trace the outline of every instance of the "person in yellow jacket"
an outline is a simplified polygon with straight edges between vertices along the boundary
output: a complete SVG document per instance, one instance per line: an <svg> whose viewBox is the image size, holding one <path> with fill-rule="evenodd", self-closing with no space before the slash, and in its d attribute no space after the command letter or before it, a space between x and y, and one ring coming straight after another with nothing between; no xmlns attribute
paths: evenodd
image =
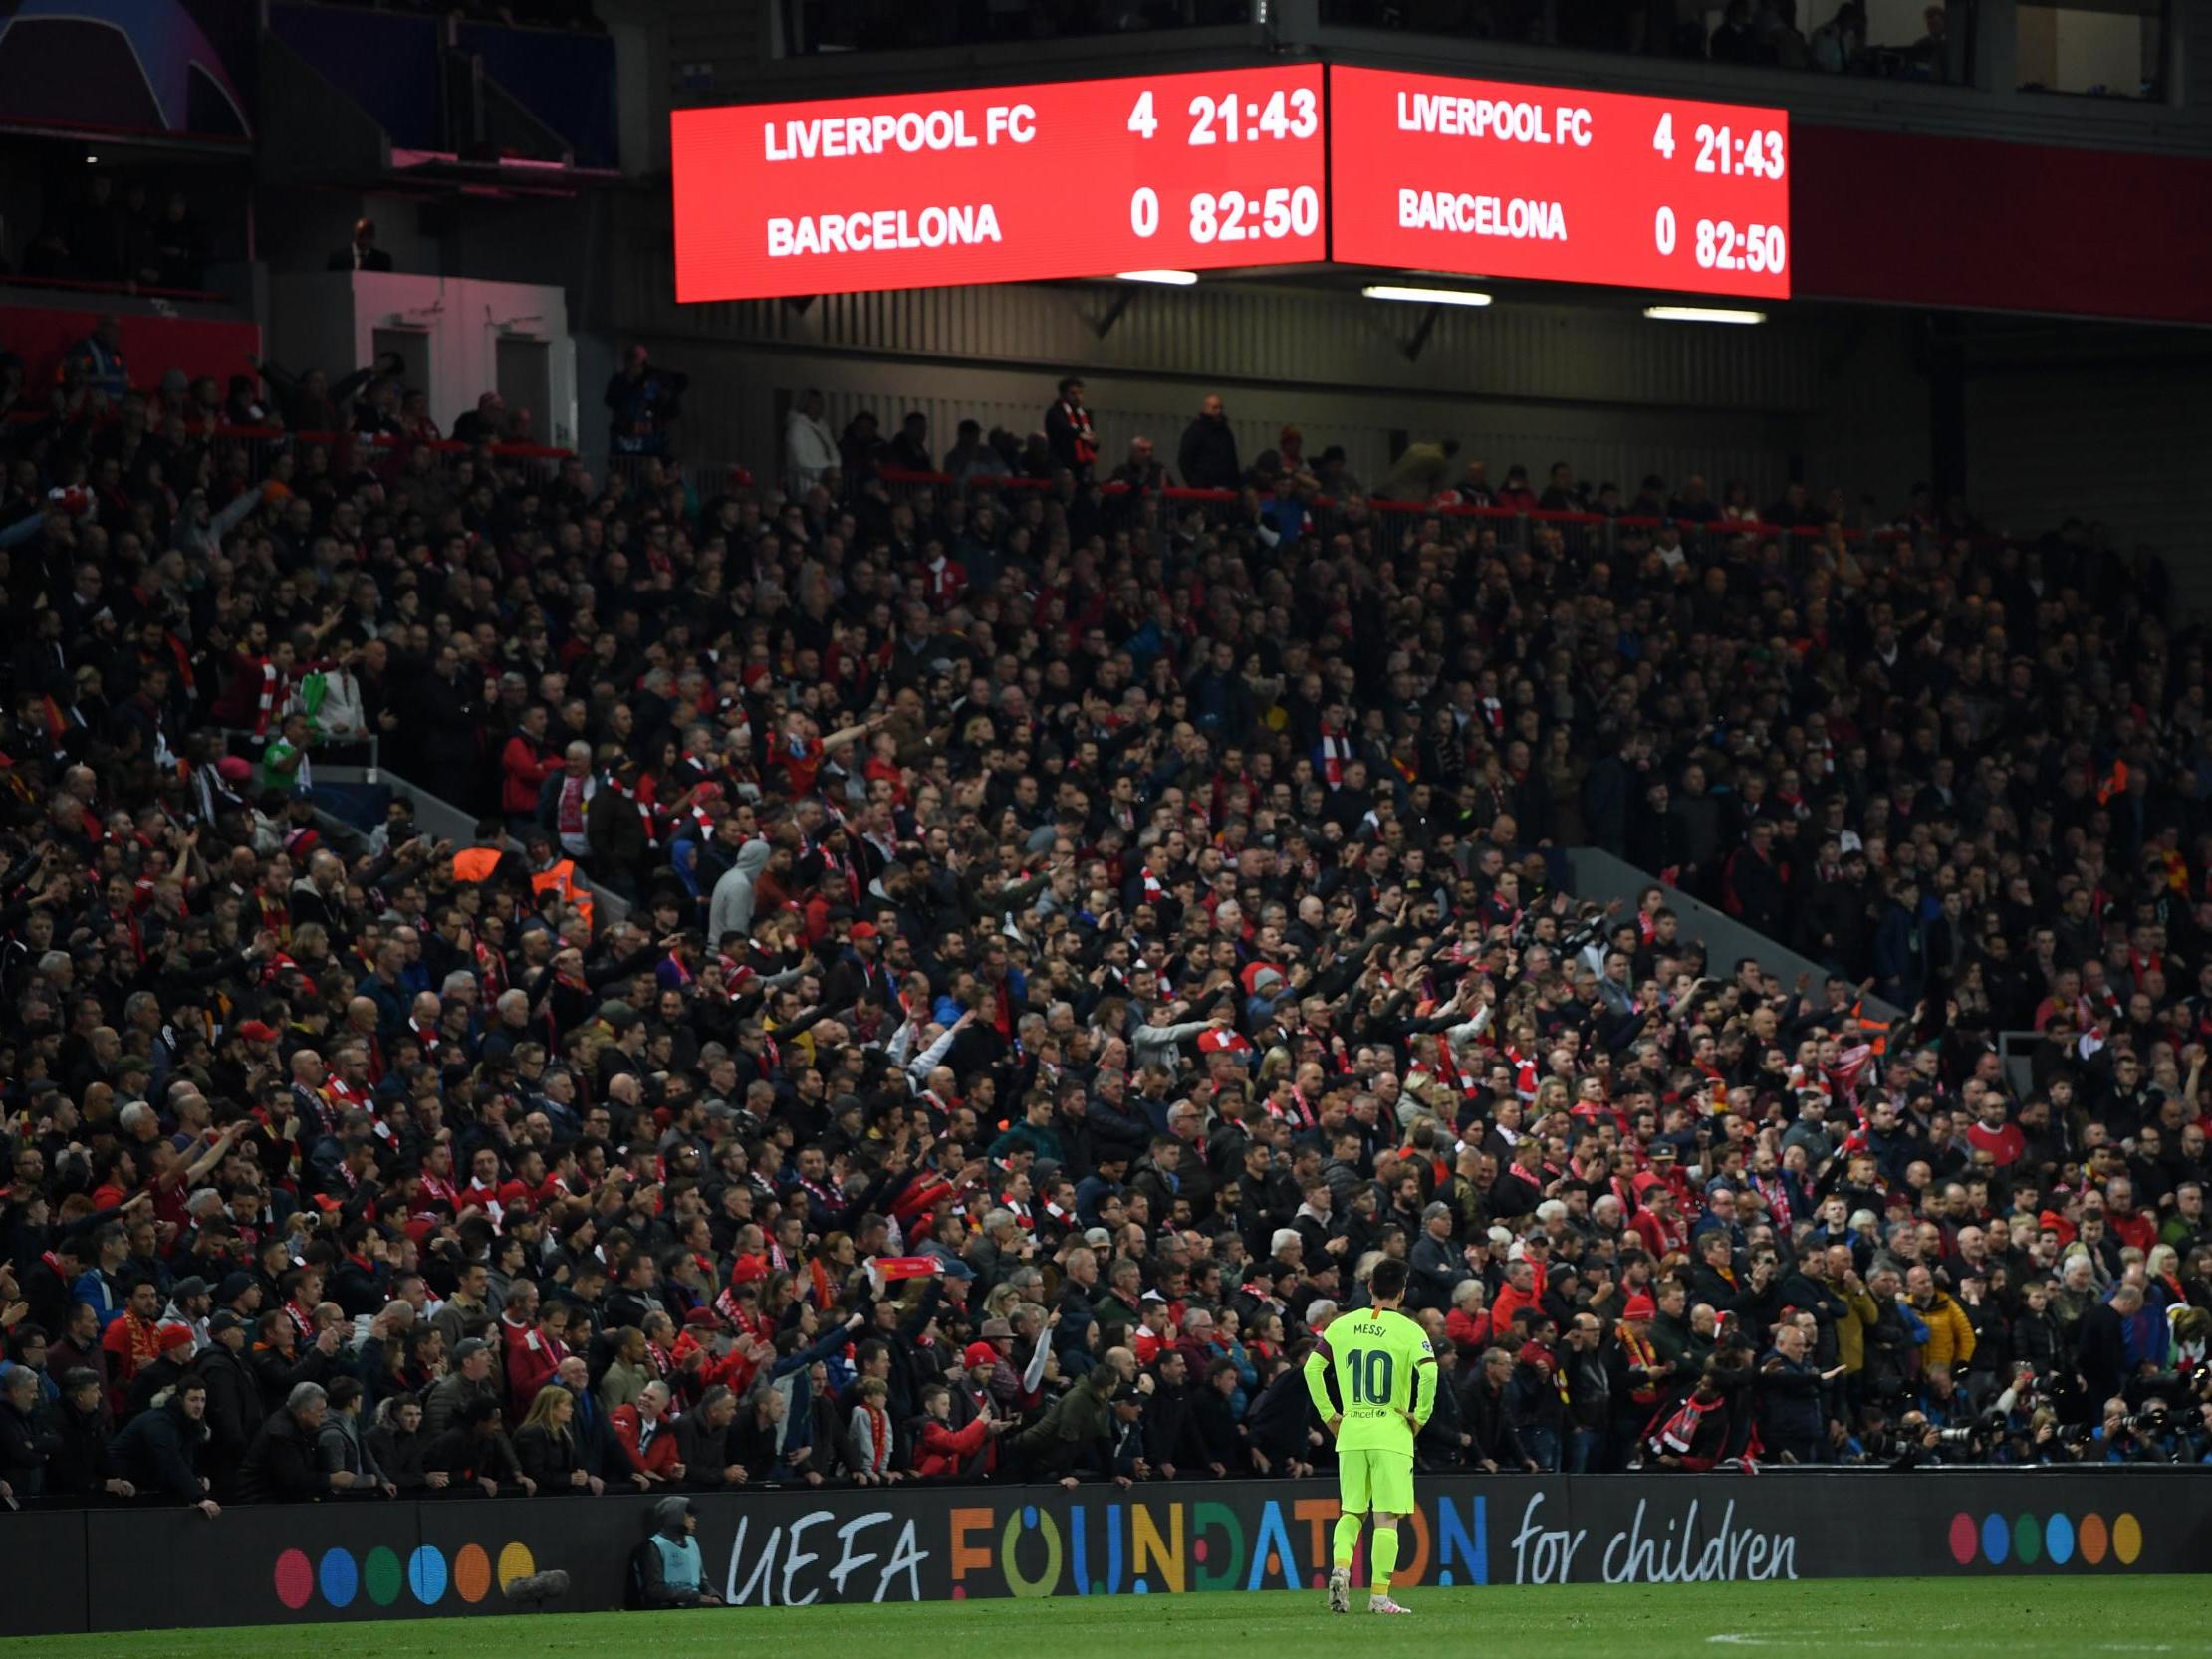
<svg viewBox="0 0 2212 1659"><path fill-rule="evenodd" d="M1848 1312L1835 1321L1839 1360L1849 1374L1856 1374L1865 1365L1864 1335L1879 1323L1880 1310L1854 1267L1851 1249L1846 1245L1832 1245L1828 1249L1822 1285L1833 1295L1843 1301Z"/></svg>
<svg viewBox="0 0 2212 1659"><path fill-rule="evenodd" d="M1916 1265L1908 1271L1903 1295L1912 1310L1928 1328L1928 1338L1921 1355L1923 1368L1939 1365L1948 1366L1955 1374L1962 1372L1975 1351L1976 1338L1969 1318L1956 1301L1936 1286L1929 1269Z"/></svg>

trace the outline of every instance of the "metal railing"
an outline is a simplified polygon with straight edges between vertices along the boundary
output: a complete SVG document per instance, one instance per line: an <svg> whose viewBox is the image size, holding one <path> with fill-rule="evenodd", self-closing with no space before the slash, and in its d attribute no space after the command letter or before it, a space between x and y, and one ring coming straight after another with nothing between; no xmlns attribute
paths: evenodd
<svg viewBox="0 0 2212 1659"><path fill-rule="evenodd" d="M365 774L359 781L373 785L380 780L380 735L370 732L363 736L323 739L311 745L306 759L312 775L324 774L334 765ZM225 754L256 760L269 737L243 728L217 727L215 731L223 740ZM272 723L279 722L279 713L272 712ZM360 761L366 751L366 765ZM325 759L343 755L341 760Z"/></svg>
<svg viewBox="0 0 2212 1659"><path fill-rule="evenodd" d="M366 769L337 765L317 769L319 777L330 783L378 785L412 801L416 828L432 840L451 840L457 847L474 844L476 818L396 773L369 776ZM626 919L632 906L631 901L606 884L580 873L580 882L594 899L594 929L603 932L608 925Z"/></svg>
<svg viewBox="0 0 2212 1659"><path fill-rule="evenodd" d="M1601 513L1474 504L1448 499L1420 502L1377 496L1336 498L1298 496L1309 533L1325 537L1344 531L1371 531L1380 551L1393 553L1426 536L1431 524L1440 536L1449 525L1493 535L1499 552L1555 550L1580 557L1618 557L1626 540L1670 526L1680 532L1684 553L1696 558L1743 542L1777 545L1787 560L1830 540L1829 527L1811 521L1793 526L1754 520ZM1020 476L955 476L885 468L875 473L893 499L920 508L951 490L970 497L983 493L1010 504L1036 495L1061 496L1069 487L1059 480ZM1925 546L1934 533L1905 527L1840 528L1836 532L1850 552ZM1233 507L1246 497L1246 491L1168 486L1152 491L1166 504ZM1144 493L1124 482L1093 485L1102 497L1117 500ZM1263 508L1273 497L1263 492L1256 499Z"/></svg>
<svg viewBox="0 0 2212 1659"><path fill-rule="evenodd" d="M1571 888L1577 898L1600 903L1620 900L1624 917L1632 915L1637 896L1654 884L1663 890L1666 903L1678 916L1680 936L1705 946L1709 976L1719 979L1731 978L1735 961L1750 957L1787 987L1804 977L1810 980L1809 992L1818 997L1832 969L1787 948L1700 899L1649 874L1596 845L1566 848ZM1858 1004L1865 1016L1888 1024L1901 1020L1905 1012L1869 994Z"/></svg>

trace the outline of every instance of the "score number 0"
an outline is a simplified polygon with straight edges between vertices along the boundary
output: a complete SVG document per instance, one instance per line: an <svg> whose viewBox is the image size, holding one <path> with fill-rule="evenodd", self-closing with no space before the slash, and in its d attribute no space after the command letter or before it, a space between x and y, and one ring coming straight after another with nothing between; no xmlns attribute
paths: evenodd
<svg viewBox="0 0 2212 1659"><path fill-rule="evenodd" d="M1783 230L1778 226L1745 226L1742 246L1737 248L1732 224L1699 220L1697 262L1702 267L1745 268L1754 271L1782 271L1787 257ZM1654 244L1660 256L1671 256L1677 247L1678 225L1673 208L1661 204L1654 215ZM1652 148L1670 161L1675 153L1672 112L1662 112L1652 137ZM1772 165L1775 177L1780 175L1779 136L1768 134L1777 149ZM1700 127L1700 137L1709 137L1712 129ZM1700 160L1701 171L1715 170Z"/></svg>

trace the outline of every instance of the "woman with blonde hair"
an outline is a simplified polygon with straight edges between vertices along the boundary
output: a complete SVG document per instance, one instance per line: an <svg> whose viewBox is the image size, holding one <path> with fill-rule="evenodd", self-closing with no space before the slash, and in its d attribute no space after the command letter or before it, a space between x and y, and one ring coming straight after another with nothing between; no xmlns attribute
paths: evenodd
<svg viewBox="0 0 2212 1659"><path fill-rule="evenodd" d="M514 1435L515 1456L525 1477L534 1482L539 1495L588 1491L596 1496L604 1490L604 1481L580 1467L575 1438L571 1429L576 1401L566 1386L551 1382L538 1391L523 1422Z"/></svg>
<svg viewBox="0 0 2212 1659"><path fill-rule="evenodd" d="M2146 1294L2151 1304L2172 1318L2177 1307L2186 1307L2190 1300L2181 1279L2178 1253L2171 1245L2160 1243L2152 1246L2145 1259Z"/></svg>

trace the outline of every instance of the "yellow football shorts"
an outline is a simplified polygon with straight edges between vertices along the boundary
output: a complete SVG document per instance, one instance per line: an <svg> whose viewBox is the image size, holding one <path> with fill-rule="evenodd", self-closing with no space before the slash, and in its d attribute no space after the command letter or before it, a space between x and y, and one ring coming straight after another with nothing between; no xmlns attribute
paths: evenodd
<svg viewBox="0 0 2212 1659"><path fill-rule="evenodd" d="M1409 1514L1414 1508L1412 1454L1379 1448L1356 1448L1338 1451L1341 1511L1361 1514L1377 1511L1389 1514Z"/></svg>

